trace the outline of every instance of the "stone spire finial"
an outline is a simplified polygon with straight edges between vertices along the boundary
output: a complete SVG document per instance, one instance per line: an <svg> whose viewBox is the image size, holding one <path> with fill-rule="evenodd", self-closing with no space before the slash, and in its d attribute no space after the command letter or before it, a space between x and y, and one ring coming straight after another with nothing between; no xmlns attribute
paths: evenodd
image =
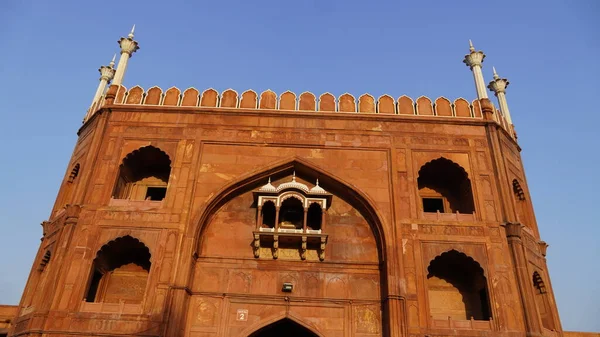
<svg viewBox="0 0 600 337"><path fill-rule="evenodd" d="M476 51L471 40L469 40L469 49L470 53L465 56L463 62L468 66L469 66L473 73L478 99L488 98L487 93L485 89L485 83L482 72L482 63L486 55L481 51Z"/></svg>
<svg viewBox="0 0 600 337"><path fill-rule="evenodd" d="M127 66L129 58L139 49L138 42L133 39L134 35L135 25L133 27L127 38L123 37L118 41L121 49L121 54L114 78L113 83L115 85L121 85L123 81L124 76Z"/></svg>
<svg viewBox="0 0 600 337"><path fill-rule="evenodd" d="M114 65L115 56L114 56L108 66L102 66L98 69L100 73L100 82L99 84L91 105L85 118L84 121L88 119L93 112L94 106L98 104L102 98L107 85L113 79L115 74Z"/></svg>
<svg viewBox="0 0 600 337"><path fill-rule="evenodd" d="M114 68L116 58L116 54L113 54L113 57L109 64L109 67Z"/></svg>
<svg viewBox="0 0 600 337"><path fill-rule="evenodd" d="M500 110L506 119L509 125L513 125L512 121L507 103L505 93L508 86L510 82L505 78L501 78L497 73L495 67L493 67L494 78L488 85L489 90L493 92L497 98L500 108Z"/></svg>
<svg viewBox="0 0 600 337"><path fill-rule="evenodd" d="M128 34L128 38L132 39L134 38L135 24L134 24L132 28L130 33Z"/></svg>

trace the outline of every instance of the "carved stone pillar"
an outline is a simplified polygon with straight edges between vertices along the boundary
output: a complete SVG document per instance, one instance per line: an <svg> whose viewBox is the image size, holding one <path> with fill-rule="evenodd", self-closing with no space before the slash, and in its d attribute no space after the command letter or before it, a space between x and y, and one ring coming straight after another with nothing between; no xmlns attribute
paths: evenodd
<svg viewBox="0 0 600 337"><path fill-rule="evenodd" d="M502 225L504 226L512 258L523 310L527 336L542 336L542 331L539 316L535 302L533 291L531 274L529 275L525 250L521 237L521 233L523 225L519 223L506 223Z"/></svg>
<svg viewBox="0 0 600 337"><path fill-rule="evenodd" d="M304 208L303 226L303 233L306 233L307 231L307 218L308 208Z"/></svg>
<svg viewBox="0 0 600 337"><path fill-rule="evenodd" d="M279 229L279 219L280 207L278 207L280 206L276 207L275 224L275 231L278 231Z"/></svg>
<svg viewBox="0 0 600 337"><path fill-rule="evenodd" d="M258 206L258 212L256 224L256 230L258 231L262 225L263 220L262 207L263 206Z"/></svg>

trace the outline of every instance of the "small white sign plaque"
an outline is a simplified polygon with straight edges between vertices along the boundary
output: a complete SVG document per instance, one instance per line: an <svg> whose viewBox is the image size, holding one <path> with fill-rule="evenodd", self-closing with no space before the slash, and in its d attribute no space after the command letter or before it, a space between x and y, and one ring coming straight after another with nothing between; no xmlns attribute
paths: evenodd
<svg viewBox="0 0 600 337"><path fill-rule="evenodd" d="M246 309L238 309L237 311L237 315L236 320L239 321L247 321L248 317L248 310Z"/></svg>

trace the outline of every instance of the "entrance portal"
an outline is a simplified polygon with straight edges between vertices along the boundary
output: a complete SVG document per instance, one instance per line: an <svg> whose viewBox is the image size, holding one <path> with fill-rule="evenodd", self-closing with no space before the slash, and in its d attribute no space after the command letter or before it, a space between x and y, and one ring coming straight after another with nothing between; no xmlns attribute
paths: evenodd
<svg viewBox="0 0 600 337"><path fill-rule="evenodd" d="M283 336L288 337L318 337L317 335L306 328L295 322L291 320L287 319L282 319L259 330L251 334L249 337L279 337Z"/></svg>

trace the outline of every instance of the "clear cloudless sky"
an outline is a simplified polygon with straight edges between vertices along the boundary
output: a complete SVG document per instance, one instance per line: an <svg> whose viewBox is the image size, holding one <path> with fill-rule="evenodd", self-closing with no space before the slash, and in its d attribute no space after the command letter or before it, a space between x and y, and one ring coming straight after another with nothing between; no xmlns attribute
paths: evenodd
<svg viewBox="0 0 600 337"><path fill-rule="evenodd" d="M0 175L4 180L0 197L0 303L18 304L42 235L40 221L47 220L76 140L76 134L98 84L98 66L107 64L118 49L116 41L136 24L136 38L141 48L131 59L124 83L128 88L134 85L188 88L245 89L323 93L382 94L474 99L475 91L471 71L461 62L468 49L468 38L487 54L483 70L487 81L492 80L491 65L511 81L506 95L518 135L542 239L550 244L547 257L552 283L565 330L600 331L600 224L598 220L600 179L599 168L599 110L600 0L476 1L241 0L235 1L86 1L4 0L0 4Z"/></svg>

